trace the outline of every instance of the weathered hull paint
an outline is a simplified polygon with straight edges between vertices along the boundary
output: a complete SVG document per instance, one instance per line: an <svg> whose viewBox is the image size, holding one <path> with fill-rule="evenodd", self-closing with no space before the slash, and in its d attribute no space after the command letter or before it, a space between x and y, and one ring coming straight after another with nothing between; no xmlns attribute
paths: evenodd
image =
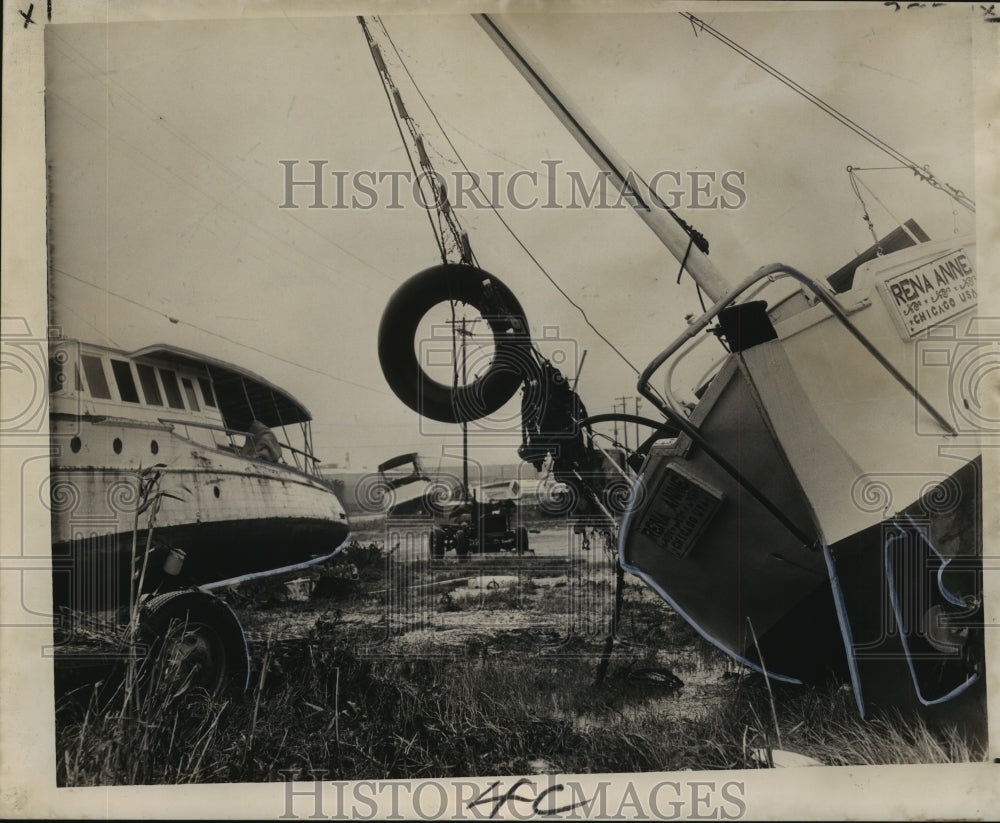
<svg viewBox="0 0 1000 823"><path fill-rule="evenodd" d="M94 386L87 375L89 393L68 376L62 392L51 395L50 424L53 452L47 495L51 507L54 608L89 613L126 607L144 565L142 593L186 586L208 586L233 579L279 572L334 556L349 536L347 515L331 484L302 468L302 452L282 451L289 464L241 455L240 438L231 436L214 401L233 400L218 383L212 405L198 409L190 400L185 408L92 397ZM274 407L308 422L308 413L294 399L240 371L251 398L265 390ZM169 363L193 389L205 375L189 352L181 361ZM101 347L71 349L63 371L70 376L81 355L109 357ZM110 357L121 368L128 365L131 354L113 352ZM158 353L138 359L161 367ZM212 360L215 377L225 374L225 365Z"/></svg>
<svg viewBox="0 0 1000 823"><path fill-rule="evenodd" d="M824 303L799 301L768 313L775 333L734 348L704 391L688 420L702 440L686 435L651 450L621 529L620 552L623 565L653 587L708 639L738 659L779 679L818 682L831 672L850 680L862 714L872 705L918 712L928 720L959 717L974 736L983 733L981 535L981 448L975 397L965 397L967 372L989 354L991 342L972 311L974 288L931 328L902 328L892 286L916 271L955 257L967 261L973 242L921 244L859 267L852 290L837 296L843 314L868 343L864 345ZM742 475L741 483L698 443L707 444ZM909 388L892 374L886 362L910 384ZM769 509L751 491L767 497Z"/></svg>

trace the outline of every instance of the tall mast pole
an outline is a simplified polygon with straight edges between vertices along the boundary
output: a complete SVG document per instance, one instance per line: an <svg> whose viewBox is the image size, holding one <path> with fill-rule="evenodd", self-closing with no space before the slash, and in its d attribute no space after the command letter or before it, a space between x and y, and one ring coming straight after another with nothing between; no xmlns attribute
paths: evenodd
<svg viewBox="0 0 1000 823"><path fill-rule="evenodd" d="M463 453L462 461L463 465L463 483L467 502L469 493L468 476L468 445L467 420L463 419L461 425L462 431ZM466 319L463 312L461 323L461 329L462 383L464 387L467 383L466 362Z"/></svg>
<svg viewBox="0 0 1000 823"><path fill-rule="evenodd" d="M714 266L681 223L679 218L654 192L585 117L536 58L506 24L489 15L475 13L474 18L599 167L609 175L609 179L677 260L682 263L711 301L719 301L731 288L731 284Z"/></svg>

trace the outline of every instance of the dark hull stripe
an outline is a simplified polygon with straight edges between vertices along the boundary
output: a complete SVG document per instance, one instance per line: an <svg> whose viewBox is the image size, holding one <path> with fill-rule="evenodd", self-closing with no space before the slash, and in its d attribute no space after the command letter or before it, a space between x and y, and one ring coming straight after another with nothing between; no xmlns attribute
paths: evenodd
<svg viewBox="0 0 1000 823"><path fill-rule="evenodd" d="M330 556L347 540L349 529L347 523L318 518L280 518L271 517L212 523L192 523L155 529L143 589L148 592L159 586L193 585L203 586L249 575L263 576ZM53 604L85 612L119 607L128 603L131 572L132 532L121 533L53 544ZM181 549L186 553L179 577L167 577L162 566L173 548ZM139 531L137 543L140 567L147 534Z"/></svg>

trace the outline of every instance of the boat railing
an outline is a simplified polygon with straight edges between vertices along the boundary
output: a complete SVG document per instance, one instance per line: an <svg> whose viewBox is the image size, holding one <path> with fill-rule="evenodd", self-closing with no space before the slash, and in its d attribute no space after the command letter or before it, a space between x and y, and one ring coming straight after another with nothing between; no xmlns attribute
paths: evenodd
<svg viewBox="0 0 1000 823"><path fill-rule="evenodd" d="M688 407L686 403L678 399L674 386L675 382L674 378L677 367L696 349L706 342L713 339L713 335L705 334L700 334L690 341L668 364L664 382L664 391L669 403L675 408ZM718 371L727 359L729 354L728 349L713 360L693 384L696 388L705 385ZM743 298L744 302L749 301L778 281L781 277L770 274L747 293ZM691 324L699 322L692 318ZM732 301L726 297L727 304Z"/></svg>
<svg viewBox="0 0 1000 823"><path fill-rule="evenodd" d="M252 434L248 431L233 429L217 424L171 418L158 418L158 422L167 425L189 426L201 429L223 433L229 438L229 447L239 455L241 447L236 441L236 437L253 438ZM318 474L317 467L319 459L310 453L295 447L285 441L278 440L279 445L291 453L295 466L299 470L309 474Z"/></svg>
<svg viewBox="0 0 1000 823"><path fill-rule="evenodd" d="M785 264L776 263L762 267L715 303L689 325L670 345L654 358L641 374L636 389L665 416L703 450L705 454L771 513L791 532L808 544L814 543L812 539L791 522L778 506L746 479L738 469L718 453L699 428L688 419L689 411L674 396L668 381L664 394L660 395L650 385L651 378L663 365L706 329L710 322L745 293L757 294L760 288L754 288L764 280L762 288L786 276L795 280L825 305L832 315L863 347L917 402L942 428L946 434L953 436L957 434L951 425L901 372L893 366L870 340L852 323L832 292L822 283ZM695 346L684 348L685 353Z"/></svg>
<svg viewBox="0 0 1000 823"><path fill-rule="evenodd" d="M733 304L745 293L753 289L748 296L753 296L772 283L786 277L794 279L811 292L888 373L897 382L906 389L949 435L956 434L952 426L911 383L850 320L834 295L822 283L783 263L775 263L761 268L705 311L700 317L692 321L681 335L652 360L640 376L637 386L637 390L669 418L688 415L674 395L671 387L667 385L663 396L658 395L649 385L652 376L687 343L699 335L722 310ZM761 280L768 281L754 290ZM685 349L685 354L694 346Z"/></svg>

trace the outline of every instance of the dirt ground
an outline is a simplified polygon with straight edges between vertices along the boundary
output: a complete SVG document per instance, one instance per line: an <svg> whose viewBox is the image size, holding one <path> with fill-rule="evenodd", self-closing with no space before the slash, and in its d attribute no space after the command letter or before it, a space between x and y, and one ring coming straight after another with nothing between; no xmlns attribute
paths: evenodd
<svg viewBox="0 0 1000 823"><path fill-rule="evenodd" d="M608 649L608 637L614 613L616 579L611 551L602 533L575 534L564 525L541 523L531 525L532 553L522 556L504 552L431 560L426 543L398 539L399 534L378 526L354 533L359 545L376 548L383 555L371 568L348 561L270 586L266 595L235 603L253 646L308 638L317 625L335 624L340 637L351 637L363 656L448 661L458 658L509 659L521 664L534 658L543 667L570 661L587 661L595 676ZM730 691L736 667L723 654L708 644L660 598L638 580L625 575L618 627L609 659L634 688L663 703L661 709L671 714L698 715L710 710L715 700Z"/></svg>

